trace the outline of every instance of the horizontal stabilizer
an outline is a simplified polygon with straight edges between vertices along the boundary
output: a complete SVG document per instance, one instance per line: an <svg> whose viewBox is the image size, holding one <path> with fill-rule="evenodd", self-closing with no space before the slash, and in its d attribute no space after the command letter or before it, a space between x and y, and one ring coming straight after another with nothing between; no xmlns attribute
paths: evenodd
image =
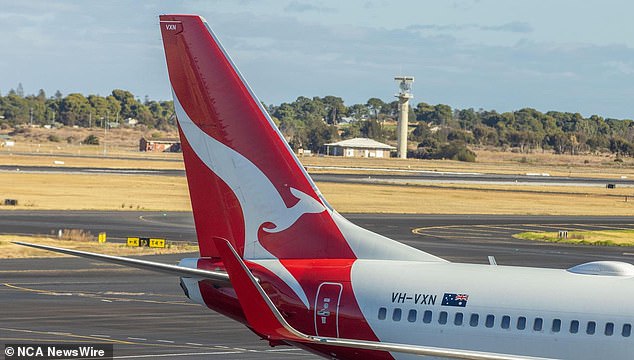
<svg viewBox="0 0 634 360"><path fill-rule="evenodd" d="M237 253L228 241L215 237L214 243L219 252L230 278L248 322L251 327L258 333L265 336L270 340L278 340L361 349L380 351L406 353L424 356L431 356L452 359L475 360L549 360L544 358L521 356L466 350L372 341L313 336L305 334L292 327L281 314Z"/></svg>
<svg viewBox="0 0 634 360"><path fill-rule="evenodd" d="M212 280L218 282L222 282L229 283L229 278L227 273L216 271L212 271L185 267L143 260L124 257L101 254L83 251L30 243L15 241L13 243L19 245L66 254L76 256L83 257L105 262L157 272L161 272L166 274L183 277L194 277Z"/></svg>

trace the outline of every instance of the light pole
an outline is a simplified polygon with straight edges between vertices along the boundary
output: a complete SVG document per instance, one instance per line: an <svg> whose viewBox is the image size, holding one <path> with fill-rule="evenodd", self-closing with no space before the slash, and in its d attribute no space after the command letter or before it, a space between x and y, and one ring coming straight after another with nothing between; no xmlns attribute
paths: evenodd
<svg viewBox="0 0 634 360"><path fill-rule="evenodd" d="M104 126L104 146L103 153L104 157L106 156L107 152L107 147L106 143L107 135L107 131L109 119L109 110L107 110L106 121L105 119Z"/></svg>

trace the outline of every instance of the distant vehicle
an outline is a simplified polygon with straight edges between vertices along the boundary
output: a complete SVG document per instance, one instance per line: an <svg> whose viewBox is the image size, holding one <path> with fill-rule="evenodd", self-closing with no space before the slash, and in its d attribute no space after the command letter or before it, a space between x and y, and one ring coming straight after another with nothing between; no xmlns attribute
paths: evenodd
<svg viewBox="0 0 634 360"><path fill-rule="evenodd" d="M626 263L606 261L584 264L565 270L452 263L356 226L337 213L321 195L205 21L196 15L161 15L160 23L180 134L201 258L183 259L178 266L32 244L25 245L180 276L182 289L189 298L242 323L273 345L294 345L331 359L412 359L419 355L441 358L495 360L506 359L631 359L634 353L632 330L634 319L634 265Z"/></svg>

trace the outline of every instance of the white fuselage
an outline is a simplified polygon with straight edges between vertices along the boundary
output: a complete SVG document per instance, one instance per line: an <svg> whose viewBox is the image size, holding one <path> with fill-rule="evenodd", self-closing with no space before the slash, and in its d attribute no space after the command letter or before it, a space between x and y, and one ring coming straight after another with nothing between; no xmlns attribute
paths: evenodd
<svg viewBox="0 0 634 360"><path fill-rule="evenodd" d="M381 341L534 356L561 359L589 360L600 359L628 359L634 355L634 335L631 330L634 320L634 278L627 276L580 275L563 270L430 262L426 263L403 261L358 260L353 266L351 279L355 295L364 316ZM465 306L442 305L445 294L468 295ZM418 357L393 353L396 359L413 359Z"/></svg>

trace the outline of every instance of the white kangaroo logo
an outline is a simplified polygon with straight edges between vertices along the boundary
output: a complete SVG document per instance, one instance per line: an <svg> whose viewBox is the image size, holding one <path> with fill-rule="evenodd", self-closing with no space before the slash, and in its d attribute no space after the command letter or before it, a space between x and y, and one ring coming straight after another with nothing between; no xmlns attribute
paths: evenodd
<svg viewBox="0 0 634 360"><path fill-rule="evenodd" d="M196 154L207 167L224 181L231 189L240 203L245 224L245 240L244 257L265 267L282 279L295 292L308 309L309 305L307 296L297 281L275 256L262 246L257 237L259 228L266 223L274 224L273 228L262 227L267 233L279 233L291 227L302 215L310 213L320 213L326 210L323 204L312 197L295 188L290 188L291 194L300 200L289 209L278 191L262 171L244 156L213 138L201 130L189 117L173 91L174 105L180 126L187 140Z"/></svg>
<svg viewBox="0 0 634 360"><path fill-rule="evenodd" d="M284 216L279 219L277 223L272 223L276 226L273 228L263 228L263 230L269 233L276 233L281 232L291 227L303 215L307 213L322 213L325 209L323 205L312 197L294 188L290 188L290 192L299 200L295 205L288 209Z"/></svg>

